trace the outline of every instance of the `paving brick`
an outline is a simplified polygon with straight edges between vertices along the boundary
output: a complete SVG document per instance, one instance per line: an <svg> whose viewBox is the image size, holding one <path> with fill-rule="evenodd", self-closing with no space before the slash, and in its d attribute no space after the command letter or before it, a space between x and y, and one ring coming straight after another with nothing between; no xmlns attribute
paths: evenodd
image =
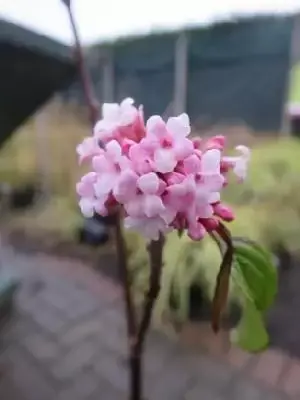
<svg viewBox="0 0 300 400"><path fill-rule="evenodd" d="M43 373L43 369L38 367L31 362L29 360L25 353L16 348L11 349L10 356L10 364L9 373L13 386L15 386L23 393L25 398L28 398L28 400L52 400L56 393L52 386L51 382L47 379Z"/></svg>
<svg viewBox="0 0 300 400"><path fill-rule="evenodd" d="M99 378L94 374L92 370L86 371L81 371L76 377L75 376L69 386L60 392L58 398L55 400L84 400L89 399L96 392L100 398L101 392L98 390L99 386Z"/></svg>
<svg viewBox="0 0 300 400"><path fill-rule="evenodd" d="M62 345L66 346L71 347L82 341L85 341L93 337L101 337L103 323L98 313L94 314L90 316L87 320L81 320L75 325L71 325L69 329L60 337L60 341Z"/></svg>
<svg viewBox="0 0 300 400"><path fill-rule="evenodd" d="M116 287L96 273L78 263L41 256L16 256L17 269L26 281L24 295L18 296L22 306L20 314L16 316L0 344L3 350L0 356L0 363L4 362L5 374L0 380L0 400L127 400L128 394L129 371L126 357L126 327L123 304L113 291ZM270 356L260 355L258 364L252 361L257 357L248 355L237 349L229 348L225 334L217 336L213 335L208 324L201 324L201 330L192 331L186 328L186 339L193 350L189 351L178 343L162 335L151 332L146 343L144 366L145 372L145 396L148 400L287 400L289 394L296 400L300 399L298 382L300 374L300 368L296 362L280 381L286 393L282 395L256 380L250 379L246 374L256 364L256 368L269 369L270 364L275 364ZM28 289L37 278L43 280L47 285L40 290L32 291ZM277 382L281 373L277 364L277 374L273 371L269 382ZM195 347L202 349L202 352L196 352Z"/></svg>
<svg viewBox="0 0 300 400"><path fill-rule="evenodd" d="M153 375L160 374L169 361L174 357L174 347L167 346L165 347L159 346L161 345L155 346L156 345L150 346L147 342L144 354L144 365L145 371L149 374Z"/></svg>
<svg viewBox="0 0 300 400"><path fill-rule="evenodd" d="M217 356L224 356L228 350L229 346L228 333L224 331L220 331L217 335L213 332L211 327L209 323L188 323L183 329L181 333L181 340L188 345L207 351L211 354Z"/></svg>
<svg viewBox="0 0 300 400"><path fill-rule="evenodd" d="M239 369L244 369L248 366L250 361L253 359L253 355L242 350L236 347L232 346L226 356L227 360L228 361L230 365Z"/></svg>
<svg viewBox="0 0 300 400"><path fill-rule="evenodd" d="M190 370L186 368L185 361L179 354L178 356L174 357L169 364L165 366L164 372L160 374L153 379L150 377L146 380L145 385L145 393L148 394L149 392L149 399L161 400L166 399L171 399L173 400L182 399L193 380Z"/></svg>
<svg viewBox="0 0 300 400"><path fill-rule="evenodd" d="M287 362L288 358L282 353L278 351L273 350L269 350L262 353L258 358L256 363L254 364L252 372L253 377L259 379L265 383L269 385L276 386L279 382Z"/></svg>
<svg viewBox="0 0 300 400"><path fill-rule="evenodd" d="M129 379L129 371L127 366L121 358L116 356L113 352L108 351L107 349L103 349L98 355L94 363L94 369L97 375L100 378L115 386L116 389L121 392L127 392Z"/></svg>
<svg viewBox="0 0 300 400"><path fill-rule="evenodd" d="M40 332L31 334L25 338L22 342L24 346L32 355L34 357L40 361L48 362L52 362L56 360L61 355L61 351L60 347L58 343L46 337L46 335Z"/></svg>
<svg viewBox="0 0 300 400"><path fill-rule="evenodd" d="M67 379L71 379L79 373L84 367L91 366L95 355L95 344L91 341L86 342L82 342L67 352L65 356L61 357L60 361L52 367L52 371L55 378L60 380Z"/></svg>
<svg viewBox="0 0 300 400"><path fill-rule="evenodd" d="M108 310L101 315L101 331L99 332L103 346L115 352L124 356L127 355L127 339L126 322L123 316L118 308Z"/></svg>
<svg viewBox="0 0 300 400"><path fill-rule="evenodd" d="M204 380L208 384L206 385L211 385L220 391L227 387L229 383L233 378L236 372L234 368L229 365L211 357L200 354L194 354L189 356L187 362L189 366L189 370L192 372L192 376L196 379Z"/></svg>
<svg viewBox="0 0 300 400"><path fill-rule="evenodd" d="M292 396L298 396L299 400L300 398L300 363L297 361L295 361L290 364L289 370L288 368L286 375L283 380L282 385L283 390L289 395Z"/></svg>
<svg viewBox="0 0 300 400"><path fill-rule="evenodd" d="M18 400L31 400L27 396L22 389L18 388L15 383L11 379L11 377L4 377L6 378L1 377L0 382L0 399L7 400L5 399Z"/></svg>
<svg viewBox="0 0 300 400"><path fill-rule="evenodd" d="M225 396L223 396L212 388L209 388L205 387L205 382L201 381L202 382L198 383L193 387L189 390L187 392L184 397L184 400L201 400L199 399L208 400L223 400Z"/></svg>
<svg viewBox="0 0 300 400"><path fill-rule="evenodd" d="M234 382L234 385L229 389L231 389L229 394L228 399L233 400L282 400L277 396L280 396L272 392L270 397L268 392L266 390L255 383L248 380L245 380L240 378Z"/></svg>
<svg viewBox="0 0 300 400"><path fill-rule="evenodd" d="M30 314L31 316L38 325L49 333L56 335L62 332L63 328L65 327L67 322L64 317L60 314L52 307L46 302L42 301L35 301L34 306L32 306Z"/></svg>
<svg viewBox="0 0 300 400"><path fill-rule="evenodd" d="M120 391L114 385L102 378L98 378L98 385L97 389L93 395L89 398L84 400L127 400L128 398L128 394ZM151 400L156 400L154 399L148 399ZM64 399L62 400L66 400L68 399ZM74 399L69 399L72 400Z"/></svg>

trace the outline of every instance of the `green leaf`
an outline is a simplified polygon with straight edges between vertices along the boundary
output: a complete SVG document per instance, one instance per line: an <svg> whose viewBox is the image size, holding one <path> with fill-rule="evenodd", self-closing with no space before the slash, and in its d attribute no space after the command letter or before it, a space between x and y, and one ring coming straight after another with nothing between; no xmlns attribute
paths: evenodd
<svg viewBox="0 0 300 400"><path fill-rule="evenodd" d="M245 239L238 238L233 240L234 244L235 262L240 273L243 277L244 282L248 288L248 292L257 310L262 312L268 309L272 304L276 295L277 289L277 271L272 261L271 255L259 245Z"/></svg>
<svg viewBox="0 0 300 400"><path fill-rule="evenodd" d="M235 329L231 331L230 337L232 343L246 351L252 352L256 352L264 350L268 346L269 342L269 336L265 326L263 314L255 308L254 304L249 301L245 301L243 309L242 317L238 325Z"/></svg>

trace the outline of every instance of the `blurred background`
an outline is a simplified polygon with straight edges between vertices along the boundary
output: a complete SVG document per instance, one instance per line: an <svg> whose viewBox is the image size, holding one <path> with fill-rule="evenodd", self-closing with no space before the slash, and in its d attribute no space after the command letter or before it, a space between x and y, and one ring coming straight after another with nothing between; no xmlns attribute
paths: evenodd
<svg viewBox="0 0 300 400"><path fill-rule="evenodd" d="M225 200L235 211L237 220L230 225L234 235L245 235L265 246L273 253L279 268L280 282L278 301L267 319L272 345L300 358L300 324L296 323L300 301L298 286L300 278L300 140L300 7L296 1L212 1L198 5L192 0L187 0L182 4L153 1L149 3L130 1L118 3L112 1L101 5L95 0L73 0L74 11L99 106L104 102L118 102L128 96L134 98L137 104L143 104L146 115L161 114L166 117L186 111L191 119L193 135L208 136L218 133L227 136L229 152L236 144L248 144L254 151L248 179L242 186L233 185L225 193ZM81 259L114 278L116 274L110 237L110 219L97 217L85 221L78 210L75 185L82 171L77 162L75 147L91 130L81 85L76 66L71 32L64 6L57 0L43 2L36 0L16 0L12 2L1 0L0 6L0 171L1 229L5 240L21 251L36 251ZM130 250L136 246L136 238L129 237ZM283 324L291 329L282 329Z"/></svg>

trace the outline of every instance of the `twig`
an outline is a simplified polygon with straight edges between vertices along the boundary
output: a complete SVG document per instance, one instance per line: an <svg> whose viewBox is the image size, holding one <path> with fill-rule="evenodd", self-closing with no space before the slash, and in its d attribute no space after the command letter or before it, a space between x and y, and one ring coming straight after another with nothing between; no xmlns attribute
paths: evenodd
<svg viewBox="0 0 300 400"><path fill-rule="evenodd" d="M122 233L121 224L121 218L117 213L115 216L115 235L117 254L119 271L123 289L124 299L126 310L127 329L128 333L129 347L131 348L135 341L136 336L137 332L135 311L130 288L131 284L130 283L128 271L127 255L126 244Z"/></svg>
<svg viewBox="0 0 300 400"><path fill-rule="evenodd" d="M160 290L160 285L161 275L163 263L163 253L164 237L161 235L158 241L151 241L148 248L149 255L150 261L150 270L149 287L148 292L146 296L143 308L142 315L137 337L137 343L136 345L139 352L143 351L143 346L147 332L149 328L151 320L154 305Z"/></svg>
<svg viewBox="0 0 300 400"><path fill-rule="evenodd" d="M91 80L85 60L79 35L72 9L71 0L61 0L65 5L67 9L70 23L75 43L75 51L79 72L83 86L83 90L85 98L89 113L89 117L90 121L92 127L94 127L98 119L99 115L99 106L94 94L93 88Z"/></svg>
<svg viewBox="0 0 300 400"><path fill-rule="evenodd" d="M151 241L148 249L150 260L150 268L149 287L142 310L140 323L137 331L136 339L131 348L130 357L130 364L132 373L131 390L132 388L130 400L142 400L143 380L143 367L142 363L143 359L143 353L146 336L150 326L153 310L160 288L160 282L163 262L162 258L164 241L162 234L158 241Z"/></svg>
<svg viewBox="0 0 300 400"><path fill-rule="evenodd" d="M160 237L158 241L152 241L149 246L150 268L149 288L142 311L141 320L139 326L137 326L136 315L131 292L131 284L128 273L128 267L126 246L121 227L121 219L118 211L115 215L115 224L114 222L116 246L120 276L123 289L127 327L129 353L130 375L130 400L142 400L142 363L143 349L147 333L149 329L154 305L160 289L160 282L162 267L162 254L164 242L163 236ZM98 120L98 105L95 99L91 81L84 58L81 43L79 37L77 28L71 7L71 0L62 0L67 9L74 38L78 66L82 83L87 106L89 111L90 122L93 127Z"/></svg>
<svg viewBox="0 0 300 400"><path fill-rule="evenodd" d="M217 278L215 291L212 306L212 328L215 333L219 332L220 326L220 322L223 311L226 305L228 296L232 262L233 262L233 256L234 250L231 235L229 230L220 222L217 231L219 237L223 240L227 247L224 253L219 272ZM214 236L212 238L218 242L218 239Z"/></svg>

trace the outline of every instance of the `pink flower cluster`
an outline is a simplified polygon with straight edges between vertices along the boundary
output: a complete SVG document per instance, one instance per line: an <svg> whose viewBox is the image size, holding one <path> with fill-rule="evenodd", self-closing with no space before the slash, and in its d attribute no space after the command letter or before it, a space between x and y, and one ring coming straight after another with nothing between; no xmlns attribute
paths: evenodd
<svg viewBox="0 0 300 400"><path fill-rule="evenodd" d="M124 223L126 228L136 230L148 239L156 240L160 233L166 233L173 229L185 230L192 239L199 240L209 231L216 229L220 219L230 222L234 217L230 209L220 202L220 192L227 183L227 174L231 169L242 181L245 177L250 154L248 148L241 146L236 147L240 154L236 157L222 157L225 141L224 136L216 136L207 140L188 138L191 130L188 114L183 114L170 118L165 123L160 116L152 116L144 123L143 110L134 106L133 100L128 98L120 104L103 104L103 117L96 125L92 136L85 139L77 148L80 162L88 161L92 167L92 171L85 175L77 185L77 192L80 197L79 205L84 216L92 217L95 212L103 216L107 215L114 207L121 206L124 211Z"/></svg>

